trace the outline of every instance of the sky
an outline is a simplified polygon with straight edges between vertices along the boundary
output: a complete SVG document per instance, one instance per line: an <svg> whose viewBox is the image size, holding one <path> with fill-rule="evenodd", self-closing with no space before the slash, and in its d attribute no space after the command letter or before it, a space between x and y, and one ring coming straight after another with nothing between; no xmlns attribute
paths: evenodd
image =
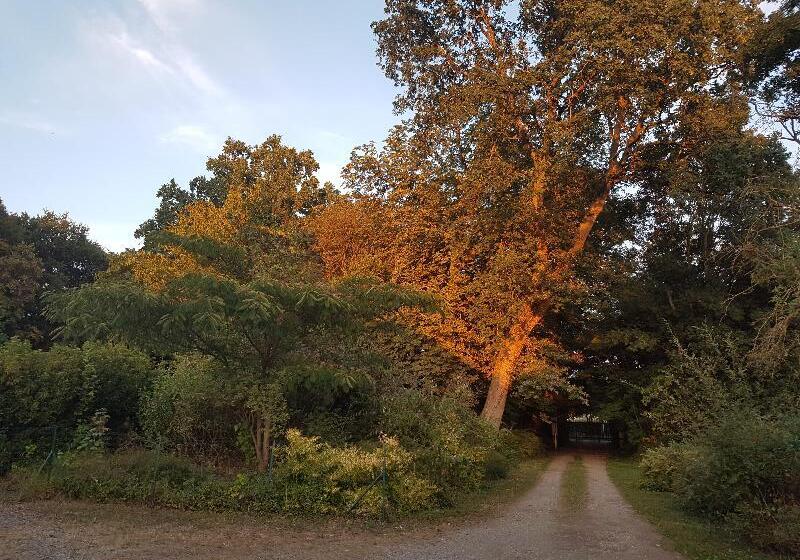
<svg viewBox="0 0 800 560"><path fill-rule="evenodd" d="M36 214L48 208L89 226L91 237L113 252L138 245L132 231L154 212L157 188L173 177L184 186L190 178L204 173L207 158L218 153L227 136L254 144L277 132L290 147L312 150L320 164L319 179L338 181L339 171L355 145L382 140L398 118L391 112L395 88L378 67L371 22L382 17L382 0L291 1L147 0L0 0L0 164L3 168L0 197L9 211Z"/></svg>
<svg viewBox="0 0 800 560"><path fill-rule="evenodd" d="M35 214L47 209L68 215L90 227L90 236L111 251L139 245L132 232L153 213L158 187L173 177L184 186L191 178L204 173L207 158L218 153L227 136L254 144L277 132L290 147L313 150L320 164L319 179L335 181L352 148L372 140L381 141L398 118L391 112L395 88L377 66L376 43L369 24L382 16L383 0L69 0L0 0L0 164L3 170L0 197L9 211ZM774 2L761 5L769 13Z"/></svg>

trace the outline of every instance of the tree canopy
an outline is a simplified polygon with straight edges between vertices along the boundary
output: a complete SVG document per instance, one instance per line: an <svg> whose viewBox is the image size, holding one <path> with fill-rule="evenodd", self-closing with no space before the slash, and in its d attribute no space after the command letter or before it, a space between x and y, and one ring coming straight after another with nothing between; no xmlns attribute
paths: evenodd
<svg viewBox="0 0 800 560"><path fill-rule="evenodd" d="M627 190L647 187L640 173L650 157L680 161L698 134L745 126L747 107L738 70L758 16L753 7L739 2L605 2L599 1L523 2L517 7L505 2L407 1L387 1L385 19L374 24L382 68L402 90L395 102L397 111L410 115L391 135L381 150L368 145L356 152L345 177L367 212L386 212L399 236L389 255L396 275L407 274L411 282L445 292L455 311L439 338L466 356L480 355L493 382L482 415L498 426L515 372L528 357L535 358L543 321L577 290L575 267L610 199ZM355 263L384 259L354 256ZM324 259L327 251L324 238L318 242ZM381 248L385 241L365 244Z"/></svg>

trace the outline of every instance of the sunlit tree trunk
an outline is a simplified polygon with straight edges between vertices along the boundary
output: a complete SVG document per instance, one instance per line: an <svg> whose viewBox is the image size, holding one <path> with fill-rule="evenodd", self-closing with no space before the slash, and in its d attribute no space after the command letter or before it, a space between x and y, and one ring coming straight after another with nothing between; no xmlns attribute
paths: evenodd
<svg viewBox="0 0 800 560"><path fill-rule="evenodd" d="M541 321L548 305L540 305L536 310L526 304L517 321L512 327L510 334L503 342L492 369L490 387L481 416L499 429L512 382L516 365L528 340L530 333Z"/></svg>
<svg viewBox="0 0 800 560"><path fill-rule="evenodd" d="M539 325L548 311L551 304L550 300L545 300L532 307L526 303L502 344L492 366L490 386L481 416L495 427L500 428L508 396L513 380L517 364L533 329ZM603 191L591 204L578 227L572 244L567 253L567 260L562 266L563 271L570 271L575 258L582 253L589 235L598 217L604 208L618 173L618 167L613 164L606 179ZM537 285L540 281L533 280Z"/></svg>

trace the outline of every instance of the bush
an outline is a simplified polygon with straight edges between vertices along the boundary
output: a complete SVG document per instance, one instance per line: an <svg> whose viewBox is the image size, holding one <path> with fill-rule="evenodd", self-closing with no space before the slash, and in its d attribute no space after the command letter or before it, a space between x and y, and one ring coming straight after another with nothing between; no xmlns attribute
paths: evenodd
<svg viewBox="0 0 800 560"><path fill-rule="evenodd" d="M112 454L73 452L62 455L50 474L49 481L35 469L14 472L16 486L40 496L49 488L68 497L107 502L115 501L157 504L169 507L203 510L232 510L262 513L279 512L304 515L346 513L355 505L354 512L366 516L378 515L388 508L403 515L436 506L436 486L413 472L413 456L392 438L385 438L376 448L367 449L350 446L336 448L323 443L317 437L306 437L291 429L287 435L287 444L281 447L272 476L260 473L241 473L233 477L227 477L197 466L184 457L141 449L127 450ZM380 477L385 468L386 486Z"/></svg>
<svg viewBox="0 0 800 560"><path fill-rule="evenodd" d="M0 428L3 432L0 444L0 451L6 470L15 461L21 458L26 447L36 445L43 451L50 448L51 426L57 426L60 446L68 444L76 427L82 423L88 423L95 412L102 409L108 411L108 430L118 438L136 423L140 392L150 384L152 371L148 357L141 353L118 344L86 343L80 348L57 345L48 351L35 350L26 342L13 340L0 347ZM0 471L5 469L0 462Z"/></svg>
<svg viewBox="0 0 800 560"><path fill-rule="evenodd" d="M649 488L674 491L686 509L714 519L728 521L743 535L761 547L794 554L800 553L798 539L800 523L800 416L763 417L745 405L721 414L720 424L708 429L686 444L675 444L647 452L642 461Z"/></svg>
<svg viewBox="0 0 800 560"><path fill-rule="evenodd" d="M476 415L472 409L462 404L457 397L431 397L416 391L406 391L395 396L387 401L382 421L383 431L398 438L401 444L415 454L418 472L423 472L439 487L439 500L444 504L451 504L457 494L472 491L484 485L487 479L501 478L506 475L512 464L526 454L537 453L540 445L537 440L518 436L508 436L498 437L498 432Z"/></svg>
<svg viewBox="0 0 800 560"><path fill-rule="evenodd" d="M195 355L185 355L177 358L156 380L151 391L143 397L140 412L140 419L146 441L152 446L169 451L186 454L192 458L219 462L232 456L241 457L235 429L239 415L236 408L236 395L231 395L222 381L218 366L210 359ZM245 436L242 443L249 443L249 435Z"/></svg>
<svg viewBox="0 0 800 560"><path fill-rule="evenodd" d="M740 506L735 513L729 515L727 519L738 533L744 535L755 545L763 549L796 555L800 552L800 504L795 500L791 502L789 498L784 500L777 500L769 504L749 504Z"/></svg>
<svg viewBox="0 0 800 560"><path fill-rule="evenodd" d="M511 450L515 458L520 460L537 458L542 456L545 452L545 448L541 439L535 432L529 431L516 430L512 431L501 431L501 435L504 439L504 444L507 449Z"/></svg>
<svg viewBox="0 0 800 560"><path fill-rule="evenodd" d="M719 425L709 429L696 440L701 453L692 460L687 461L677 488L687 506L692 510L714 516L723 516L735 511L741 504L773 503L789 496L800 497L800 416L777 418L764 418L744 407L726 414Z"/></svg>
<svg viewBox="0 0 800 560"><path fill-rule="evenodd" d="M492 450L487 456L485 463L485 468L486 478L489 480L497 480L506 478L508 476L511 466L511 459L506 455L496 450Z"/></svg>
<svg viewBox="0 0 800 560"><path fill-rule="evenodd" d="M305 437L295 430L290 430L287 435L287 445L282 449L275 475L278 482L284 487L285 495L284 511L298 513L323 513L345 512L361 497L356 511L365 514L378 514L389 500L393 509L405 513L426 509L434 505L436 489L434 484L416 475L413 471L413 455L401 447L395 438L387 437L382 440L380 446L371 450L350 446L337 448L321 442L318 437ZM374 482L386 469L386 487Z"/></svg>
<svg viewBox="0 0 800 560"><path fill-rule="evenodd" d="M641 465L643 472L642 488L653 491L675 491L677 479L691 460L696 458L698 450L689 444L673 444L647 450L642 456Z"/></svg>

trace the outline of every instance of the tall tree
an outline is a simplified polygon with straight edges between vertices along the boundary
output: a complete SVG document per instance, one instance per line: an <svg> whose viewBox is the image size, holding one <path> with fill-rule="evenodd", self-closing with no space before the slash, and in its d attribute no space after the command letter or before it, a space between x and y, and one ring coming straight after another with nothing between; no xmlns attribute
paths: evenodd
<svg viewBox="0 0 800 560"><path fill-rule="evenodd" d="M143 251L130 251L113 260L111 269L117 271L127 270L150 287L163 287L169 280L191 272L213 272L235 278L250 279L270 268L291 269L294 275L308 254L300 220L316 206L323 204L334 193L331 184L321 185L315 175L319 167L312 153L285 146L278 135L272 135L261 144L253 146L228 138L219 156L208 159L207 166L212 178L197 178L191 182L189 191L181 189L172 181L158 190L162 201L153 218L140 226L136 234L146 236Z"/></svg>
<svg viewBox="0 0 800 560"><path fill-rule="evenodd" d="M670 385L672 399L689 389L690 380L680 375L686 347L701 347L710 354L710 338L720 343L716 351L725 355L724 344L737 340L742 349L751 344L764 314L770 307L770 289L762 281L754 281L755 271L778 270L767 256L774 253L776 242L791 232L798 190L784 147L774 138L763 137L743 128L745 119L728 131L698 125L690 153L678 161L656 158L640 172L648 187L627 195L636 203L634 235L627 239L625 265L591 307L592 319L580 330L575 345L588 350L581 370L596 411L626 427L633 445L652 432L642 398L652 384ZM767 383L767 378L785 379L764 367L754 368L741 382L775 387L779 383ZM696 417L711 412L696 404L709 396L694 388L693 398L679 397L684 409L693 409ZM708 370L709 380L718 374ZM781 392L770 390L772 398Z"/></svg>
<svg viewBox="0 0 800 560"><path fill-rule="evenodd" d="M456 305L456 326L461 319L465 338L474 340L471 355L482 354L491 383L482 416L499 426L513 378L528 354L536 354L543 320L578 288L574 268L609 200L618 192L640 186L636 172L656 146L677 154L684 148L684 121L729 118L726 106L745 107L736 73L741 63L741 52L758 17L753 4L733 0L669 1L531 0L517 4L500 0L386 0L386 18L374 24L383 70L402 90L395 102L396 111L410 116L390 137L381 153L369 147L357 153L347 174L358 193L398 219L393 228L408 242L392 266L417 270L412 283L437 284ZM445 335L457 346L457 331Z"/></svg>
<svg viewBox="0 0 800 560"><path fill-rule="evenodd" d="M98 272L104 270L107 264L107 257L103 248L88 238L88 228L71 220L66 214L61 215L48 211L36 216L24 214L9 214L0 200L0 308L0 321L3 326L3 337L18 336L29 339L39 346L47 346L50 342L50 333L53 327L44 317L41 298L44 293L79 286L92 281Z"/></svg>
<svg viewBox="0 0 800 560"><path fill-rule="evenodd" d="M750 82L756 94L754 105L758 113L775 121L782 127L782 138L800 144L800 0L784 0L759 27L752 40L748 50L748 66Z"/></svg>

